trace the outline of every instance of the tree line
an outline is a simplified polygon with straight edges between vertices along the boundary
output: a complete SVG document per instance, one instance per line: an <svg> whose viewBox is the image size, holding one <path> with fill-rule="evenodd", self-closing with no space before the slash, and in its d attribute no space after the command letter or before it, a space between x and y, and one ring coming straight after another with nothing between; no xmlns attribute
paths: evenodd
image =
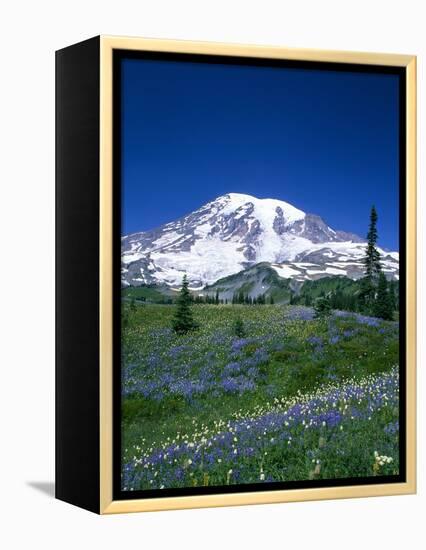
<svg viewBox="0 0 426 550"><path fill-rule="evenodd" d="M193 303L198 304L203 304L218 305L222 304L227 305L228 303L246 305L257 305L274 304L275 302L272 295L267 296L263 293L253 297L249 293L245 293L241 290L234 293L231 300L221 298L218 289L214 295L198 295L192 298Z"/></svg>
<svg viewBox="0 0 426 550"><path fill-rule="evenodd" d="M378 235L377 226L378 216L374 206L371 208L369 230L367 236L367 245L366 254L364 258L365 275L361 282L361 289L358 298L361 310L381 318L390 320L392 319L396 303L395 290L394 285L389 284L383 271L380 261L380 254L376 246Z"/></svg>
<svg viewBox="0 0 426 550"><path fill-rule="evenodd" d="M380 260L380 253L377 247L378 233L377 228L378 214L373 205L371 209L366 251L363 261L365 270L364 277L359 280L358 290L349 294L337 289L326 293L322 292L316 300L309 296L305 296L305 305L312 305L318 315L322 316L330 310L335 309L354 311L392 321L395 311L399 310L399 297L397 293L397 283L386 279Z"/></svg>
<svg viewBox="0 0 426 550"><path fill-rule="evenodd" d="M233 304L252 305L262 305L269 304L273 305L275 303L272 294L268 298L264 292L254 297L251 296L247 293L242 292L244 291L234 292L231 303Z"/></svg>
<svg viewBox="0 0 426 550"><path fill-rule="evenodd" d="M304 291L298 295L294 292L291 293L289 305L302 305L310 307L313 306L318 298L326 297L330 304L331 309L366 313L370 308L366 308L365 299L362 293L364 286L362 279L359 282L347 291L339 288L328 291L322 290L318 293L310 291ZM391 280L387 282L387 299L393 311L398 311L399 307L399 293L398 282Z"/></svg>

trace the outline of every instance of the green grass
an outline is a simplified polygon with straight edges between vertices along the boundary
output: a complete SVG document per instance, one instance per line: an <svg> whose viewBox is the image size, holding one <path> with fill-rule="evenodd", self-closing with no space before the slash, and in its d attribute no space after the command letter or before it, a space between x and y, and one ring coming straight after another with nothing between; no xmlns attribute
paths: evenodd
<svg viewBox="0 0 426 550"><path fill-rule="evenodd" d="M184 439L198 438L203 430L212 431L243 415L256 417L277 401L305 396L332 385L342 387L349 381L377 380L398 363L398 329L396 323L373 321L375 327L361 322L354 317L331 317L324 320L309 320L309 310L296 306L277 306L201 305L193 306L194 316L200 327L196 332L178 336L170 328L176 306L156 305L138 305L134 313L125 305L127 325L123 332L122 358L124 375L122 416L123 424L123 460L127 465L137 455L143 456L176 440L177 434ZM301 456L281 445L268 443L268 455L258 455L230 468L241 471L242 478L233 482L253 482L252 475L258 475L260 464L272 480L304 479L308 477L366 475L372 475L372 454L376 449L393 455L397 454L397 434L384 435L384 428L397 420L397 410L394 405L389 410L385 407L371 413L372 420L361 418L333 436L324 448L318 448L319 432L306 434L292 449L297 449ZM203 465L203 475L197 479L197 484L226 483L227 471L211 467L206 471ZM316 448L321 457L321 472L316 474L306 469L308 458ZM234 320L243 318L246 338L238 339L233 333ZM174 464L162 474L166 483ZM300 427L294 430L294 437L300 437ZM183 483L194 483L193 475ZM305 318L297 321L298 311ZM396 457L391 468L397 468Z"/></svg>

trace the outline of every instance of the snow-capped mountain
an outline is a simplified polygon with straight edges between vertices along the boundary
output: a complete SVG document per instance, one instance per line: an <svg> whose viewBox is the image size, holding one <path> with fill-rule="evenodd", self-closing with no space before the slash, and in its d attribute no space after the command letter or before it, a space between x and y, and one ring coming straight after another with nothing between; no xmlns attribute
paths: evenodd
<svg viewBox="0 0 426 550"><path fill-rule="evenodd" d="M161 284L171 288L180 287L184 272L188 276L191 288L200 289L212 284L219 279L236 273L261 262L270 263L280 277L306 279L339 274L354 278L362 277L362 258L365 253L365 241L356 235L330 228L320 216L306 213L283 201L272 199L259 199L249 195L230 193L219 197L186 216L149 231L129 235L122 238L122 285ZM399 253L381 251L383 269L389 278L398 278Z"/></svg>

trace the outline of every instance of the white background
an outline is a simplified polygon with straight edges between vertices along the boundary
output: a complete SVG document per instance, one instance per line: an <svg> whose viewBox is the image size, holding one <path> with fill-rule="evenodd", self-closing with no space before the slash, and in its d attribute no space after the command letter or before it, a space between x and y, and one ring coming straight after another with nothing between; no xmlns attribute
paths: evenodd
<svg viewBox="0 0 426 550"><path fill-rule="evenodd" d="M100 517L51 499L54 462L54 50L100 33L108 34L281 45L301 47L408 53L419 55L419 154L425 148L424 92L425 22L421 0L278 1L120 0L17 1L2 4L0 16L0 134L1 138L0 177L0 240L1 383L0 520L0 544L4 549L25 548L109 548L265 548L269 547L338 549L424 547L424 454L424 334L419 340L419 494L414 496L319 502ZM424 212L423 157L419 155L419 335L425 332L424 285Z"/></svg>

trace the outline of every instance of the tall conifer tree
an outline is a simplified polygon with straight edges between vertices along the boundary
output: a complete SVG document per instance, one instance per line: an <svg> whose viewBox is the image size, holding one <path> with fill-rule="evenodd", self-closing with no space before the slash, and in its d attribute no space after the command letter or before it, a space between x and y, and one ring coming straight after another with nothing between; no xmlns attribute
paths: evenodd
<svg viewBox="0 0 426 550"><path fill-rule="evenodd" d="M370 214L370 222L367 237L367 241L366 254L363 260L365 268L365 275L362 281L361 290L359 296L359 301L360 309L367 313L373 310L379 278L381 271L380 254L376 246L378 237L377 226L378 216L374 205L373 204Z"/></svg>
<svg viewBox="0 0 426 550"><path fill-rule="evenodd" d="M394 311L398 309L398 301L395 290L395 281L391 280L388 284L388 290L391 304Z"/></svg>
<svg viewBox="0 0 426 550"><path fill-rule="evenodd" d="M197 323L194 321L191 309L192 298L189 289L189 285L186 274L185 274L182 281L182 286L177 301L177 306L175 316L172 321L172 325L175 332L182 334L192 331L198 327Z"/></svg>
<svg viewBox="0 0 426 550"><path fill-rule="evenodd" d="M393 320L393 306L390 295L388 289L388 283L385 276L382 271L379 276L379 280L377 290L377 296L374 305L374 312L375 316L379 317L386 320Z"/></svg>
<svg viewBox="0 0 426 550"><path fill-rule="evenodd" d="M381 271L380 254L376 246L378 237L377 226L378 216L374 204L371 209L369 230L367 236L367 244L366 255L363 260L365 266L366 276L373 284L378 282L378 279Z"/></svg>

